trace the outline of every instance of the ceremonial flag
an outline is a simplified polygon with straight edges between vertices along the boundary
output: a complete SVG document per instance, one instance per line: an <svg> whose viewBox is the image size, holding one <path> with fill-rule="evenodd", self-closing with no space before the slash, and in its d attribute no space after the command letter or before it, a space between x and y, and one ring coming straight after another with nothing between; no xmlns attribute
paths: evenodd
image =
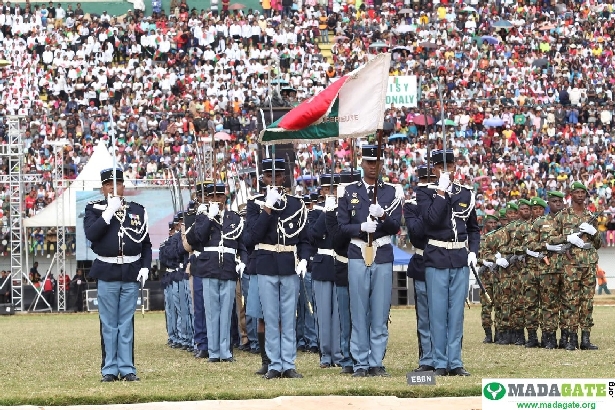
<svg viewBox="0 0 615 410"><path fill-rule="evenodd" d="M260 137L263 144L324 142L344 138L360 138L373 134L383 127L385 103L391 57L390 53L383 53L376 56L365 65L340 78L318 94L304 101L285 115L262 131Z"/></svg>

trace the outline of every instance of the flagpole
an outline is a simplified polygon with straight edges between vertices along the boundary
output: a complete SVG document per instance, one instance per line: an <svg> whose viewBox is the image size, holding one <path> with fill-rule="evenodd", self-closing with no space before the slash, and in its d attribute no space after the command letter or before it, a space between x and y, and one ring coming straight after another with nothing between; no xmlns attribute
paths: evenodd
<svg viewBox="0 0 615 410"><path fill-rule="evenodd" d="M113 169L112 176L113 174L113 196L117 196L117 171L116 173L117 164L115 128L113 118L113 106L108 104L109 123L110 121L109 130L109 134L111 134L112 141L113 155L113 161L112 165Z"/></svg>

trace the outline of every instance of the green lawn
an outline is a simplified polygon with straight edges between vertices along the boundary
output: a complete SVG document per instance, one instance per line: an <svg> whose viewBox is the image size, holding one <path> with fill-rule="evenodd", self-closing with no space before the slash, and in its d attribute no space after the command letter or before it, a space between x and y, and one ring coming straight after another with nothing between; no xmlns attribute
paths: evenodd
<svg viewBox="0 0 615 410"><path fill-rule="evenodd" d="M440 377L436 386L408 388L404 375L417 365L415 314L413 309L393 309L390 327L391 335L385 364L392 377L357 379L339 375L339 369L319 369L317 355L302 353L298 355L297 368L306 378L299 380L282 379L267 381L252 374L260 364L260 357L236 351L236 363L210 363L198 361L186 352L169 349L165 344L164 314L155 312L136 316L136 363L141 383L100 383L100 350L98 318L96 314L28 315L0 316L3 380L0 389L0 405L54 405L123 403L190 400L268 398L284 395L389 395L401 397L420 397L480 395L480 385L482 377L577 377L598 378L613 377L615 352L613 337L615 333L614 307L596 306L593 340L601 349L594 352L549 351L508 346L483 345L478 306L474 305L466 314L464 357L466 367L474 376L467 378Z"/></svg>

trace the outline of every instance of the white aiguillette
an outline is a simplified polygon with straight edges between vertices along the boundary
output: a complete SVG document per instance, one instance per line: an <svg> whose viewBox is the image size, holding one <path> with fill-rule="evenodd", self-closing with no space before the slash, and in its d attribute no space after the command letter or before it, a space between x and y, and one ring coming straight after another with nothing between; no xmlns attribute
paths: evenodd
<svg viewBox="0 0 615 410"><path fill-rule="evenodd" d="M416 372L411 372L407 373L407 385L436 385L436 377L435 372L431 371L418 371Z"/></svg>

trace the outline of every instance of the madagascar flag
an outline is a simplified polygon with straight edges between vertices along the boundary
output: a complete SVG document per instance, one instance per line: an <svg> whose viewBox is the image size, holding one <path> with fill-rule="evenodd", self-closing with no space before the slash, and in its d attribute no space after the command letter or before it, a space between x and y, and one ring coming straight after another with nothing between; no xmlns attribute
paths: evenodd
<svg viewBox="0 0 615 410"><path fill-rule="evenodd" d="M260 136L262 144L323 142L342 138L360 138L374 133L383 126L385 103L391 57L390 53L383 53L376 56L366 64L349 74L338 79L324 90L315 96L304 101L285 115L262 131Z"/></svg>

